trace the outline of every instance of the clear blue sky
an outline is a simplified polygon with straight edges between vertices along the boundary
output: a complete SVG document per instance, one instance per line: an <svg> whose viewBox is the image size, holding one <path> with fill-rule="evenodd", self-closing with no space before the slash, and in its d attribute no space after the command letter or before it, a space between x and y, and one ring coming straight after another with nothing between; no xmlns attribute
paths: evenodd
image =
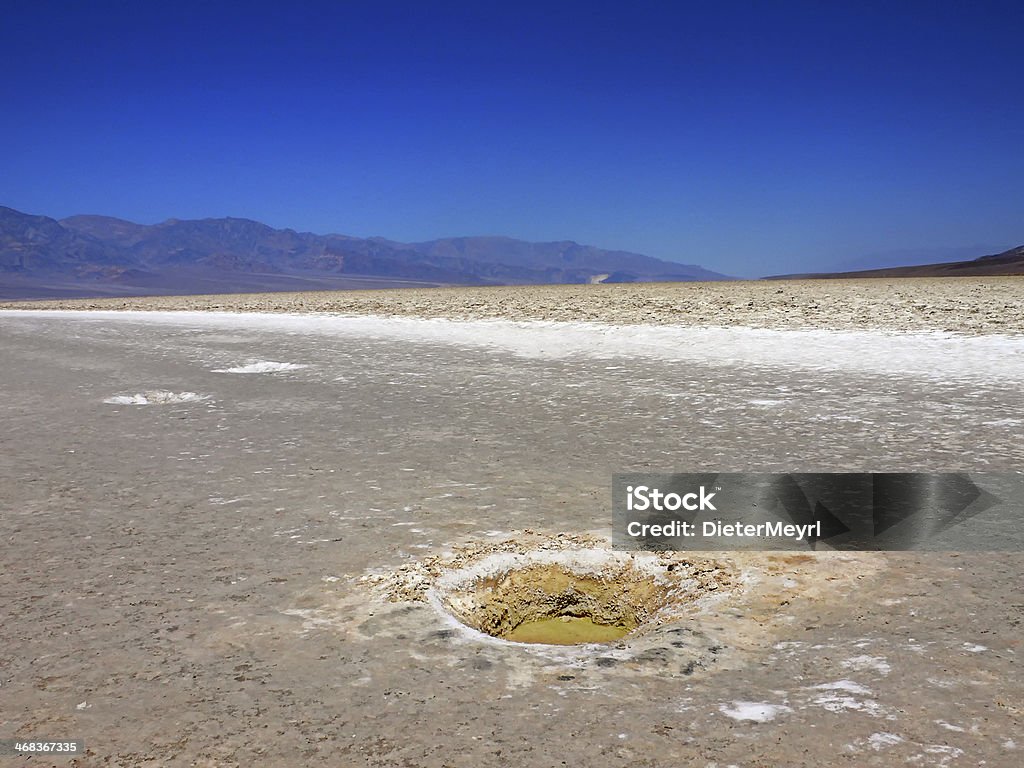
<svg viewBox="0 0 1024 768"><path fill-rule="evenodd" d="M584 3L310 2L4 2L0 22L0 204L53 217L95 212L143 222L228 215L258 219L274 226L412 241L452 235L501 234L533 240L564 239L636 251L745 276L828 267L873 252L983 245L1004 248L1024 242L1024 2L914 2Z"/></svg>

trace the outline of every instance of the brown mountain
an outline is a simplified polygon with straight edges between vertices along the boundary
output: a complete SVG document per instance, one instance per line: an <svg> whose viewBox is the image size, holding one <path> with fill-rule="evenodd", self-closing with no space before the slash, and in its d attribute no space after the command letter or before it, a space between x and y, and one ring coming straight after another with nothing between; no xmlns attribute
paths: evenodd
<svg viewBox="0 0 1024 768"><path fill-rule="evenodd" d="M867 278L928 277L1006 276L1024 275L1024 246L1019 246L999 254L984 256L970 260L901 267L845 272L800 274L773 276L765 279L822 279Z"/></svg>
<svg viewBox="0 0 1024 768"><path fill-rule="evenodd" d="M83 269L122 263L127 263L127 258L116 248L111 247L87 235L83 235L62 226L52 218L24 214L9 208L0 207L0 273L20 273L33 274L51 272L61 272L72 275Z"/></svg>
<svg viewBox="0 0 1024 768"><path fill-rule="evenodd" d="M664 261L629 252L605 250L572 242L534 243L500 237L455 238L408 244L377 238L364 239L335 234L323 235L276 229L255 221L236 218L167 221L154 225L142 225L112 217L81 215L59 221L0 207L0 298L36 298L73 296L174 294L456 284L506 284L720 280L728 277L696 266Z"/></svg>

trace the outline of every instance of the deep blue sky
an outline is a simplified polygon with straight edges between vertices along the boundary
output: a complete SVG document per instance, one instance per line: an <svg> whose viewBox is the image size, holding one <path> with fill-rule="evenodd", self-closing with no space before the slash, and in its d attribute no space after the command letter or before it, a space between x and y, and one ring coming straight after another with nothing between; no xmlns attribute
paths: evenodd
<svg viewBox="0 0 1024 768"><path fill-rule="evenodd" d="M533 240L572 239L589 244L627 249L747 276L832 266L868 254L907 249L1006 248L1024 242L1024 4L951 2L559 3L334 2L330 3L3 2L0 17L0 204L57 217L97 212L143 222L228 215L253 218L280 227L412 241L452 235L503 234Z"/></svg>

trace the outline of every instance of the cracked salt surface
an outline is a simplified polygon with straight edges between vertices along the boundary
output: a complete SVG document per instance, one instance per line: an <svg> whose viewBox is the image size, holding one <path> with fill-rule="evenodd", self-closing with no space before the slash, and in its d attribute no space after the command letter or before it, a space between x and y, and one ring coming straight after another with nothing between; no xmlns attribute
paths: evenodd
<svg viewBox="0 0 1024 768"><path fill-rule="evenodd" d="M377 542L367 545L370 538L358 525L346 526L342 531L347 539L338 547L305 547L297 542L325 535L325 527L316 521L321 517L333 524L336 519L361 521L369 517L374 521L374 532L399 532L407 551L415 551L405 542L422 541L425 538L406 531L416 524L391 529L388 524L404 518L411 519L433 514L426 519L430 524L440 525L441 515L433 512L434 508L458 510L450 514L461 521L474 521L449 533L443 530L437 536L441 546L447 546L450 541L462 541L464 537L477 541L482 531L492 531L498 527L521 527L531 521L525 517L511 517L520 505L506 504L503 499L498 512L477 514L478 501L498 499L510 470L502 468L501 473L452 474L456 479L476 479L481 487L495 484L497 491L479 493L471 483L429 483L422 489L427 512L418 511L408 517L395 511L405 501L405 493L389 497L387 494L369 494L364 484L370 477L378 490L388 476L376 469L366 469L363 474L336 480L324 466L323 455L313 456L316 475L309 474L304 464L295 463L293 475L282 474L291 464L272 464L278 469L269 475L248 475L249 470L258 469L271 462L270 456L285 455L290 462L305 459L306 455L297 453L297 449L285 448L273 444L297 433L286 430L248 433L243 440L237 432L211 438L211 443L197 442L179 446L177 443L167 443L167 455L172 455L177 447L211 451L216 458L228 452L245 450L244 463L241 463L238 482L224 483L224 474L210 475L210 483L201 482L200 470L193 470L189 476L197 481L187 496L204 502L208 497L211 504L200 504L197 512L205 519L217 519L233 526L259 524L259 537L278 529L295 529L296 539L280 536L271 541L277 549L254 550L253 554L260 556L246 559L247 564L258 568L260 560L272 562L282 573L305 573L304 583L293 577L290 583L270 591L232 588L234 592L229 597L250 595L249 601L224 603L233 610L246 610L245 616L251 616L250 628L243 633L246 643L260 643L260 647L269 652L264 661L275 664L282 683L293 684L298 691L302 686L314 686L327 677L328 681L322 688L310 687L303 701L298 701L283 716L290 717L294 711L307 718L311 713L315 719L324 712L322 701L332 701L329 690L341 690L339 686L354 685L353 679L375 680L371 688L350 697L358 706L380 707L377 712L386 713L385 706L394 707L385 692L397 685L422 684L426 693L436 693L429 688L442 669L446 686L451 680L466 680L464 687L455 689L451 704L445 704L444 714L467 724L487 725L487 712L506 718L506 722L518 721L531 729L537 725L530 718L534 710L524 707L523 702L539 702L542 705L553 699L565 702L567 711L578 713L578 718L568 723L574 729L582 727L582 739L595 736L604 738L608 716L622 710L624 720L640 717L640 722L654 720L652 712L661 702L672 702L679 693L692 690L697 702L688 705L691 708L691 716L675 719L701 725L717 723L719 728L733 726L736 736L750 735L770 730L781 739L774 755L767 755L768 764L785 764L784 750L820 744L810 738L827 730L830 737L815 756L817 764L827 764L828 749L841 748L843 744L858 743L863 752L859 755L847 755L850 765L877 764L904 764L905 758L923 752L924 745L950 743L970 752L970 764L978 764L978 756L988 757L988 766L1009 765L1020 753L1007 751L1010 747L1001 746L1004 739L1013 736L1020 741L1006 712L990 705L997 695L1012 703L1013 697L1004 695L1012 692L1006 682L1007 644L992 633L979 636L990 637L994 648L1001 649L999 654L983 653L976 656L960 648L968 634L944 635L945 626L931 619L937 614L928 610L928 606L939 608L942 601L929 604L923 596L906 595L905 605L897 610L880 609L876 615L866 610L864 620L838 629L836 637L826 636L831 627L818 631L805 632L802 626L783 626L781 638L809 638L805 645L777 643L778 655L785 663L765 667L745 667L740 670L726 665L735 662L737 665L747 657L737 654L726 657L725 649L721 654L727 663L716 662L719 667L696 671L696 677L684 680L664 678L660 659L639 663L634 657L623 658L622 664L601 666L590 656L581 661L574 660L551 667L547 658L532 658L535 652L464 642L460 634L448 638L447 625L437 620L436 614L427 606L401 614L393 605L361 599L371 592L357 581L364 568L379 565L392 570L407 562L405 556L397 551L385 560L368 553L364 561L362 553L370 545L373 552L380 552L384 547ZM347 346L343 338L336 345L326 337L311 336L303 340L305 346L292 352L285 347L268 347L266 350L247 349L238 354L220 357L223 351L198 350L190 364L199 366L198 374L205 375L220 386L248 388L244 391L264 395L262 387L273 379L282 385L321 372L325 380L336 366L343 368L348 359L340 357L336 363L329 355ZM830 384L819 396L812 395L812 385L791 395L776 394L771 376L736 391L718 387L717 381L706 389L709 394L701 407L713 406L720 398L728 408L723 411L722 423L733 422L733 415L756 410L747 404L750 398L793 398L774 412L793 419L789 410L807 405L811 414L836 407L849 390ZM912 424L907 433L921 440L933 423L937 425L958 417L959 405L967 395L961 390L941 390L935 393L935 402L946 406L946 410L928 408L920 426L914 425L913 413L897 396L904 391L894 386L890 391L882 387L861 399L850 398L850 408L862 409L854 412L891 416L895 412L896 418L891 419L896 430L903 429L895 424ZM216 376L208 372L209 364L232 365L249 361L250 352L275 360L292 360L317 364L313 371L247 377ZM281 639L287 634L288 641L294 633L293 631L310 627L304 621L277 615L277 608L311 609L310 619L334 618L320 629L331 628L330 636L310 637L301 651L293 656L299 669L289 676L287 652L269 654L270 647L288 648ZM849 697L852 700L876 698L886 711L900 715L900 722L876 718L858 711L843 710L840 714L825 710L810 701L822 695ZM664 750L661 756L670 764L705 763L693 757L696 753L682 752L685 738L678 727L659 741L645 732L643 739L651 738L654 747ZM392 458L386 461L393 475L405 475L398 469L418 466L419 455L403 453L402 446L392 445L392 440L367 441L368 466L378 452L372 450L378 447L391 449ZM745 713L733 705L733 699L752 700L745 703L756 708L759 703L771 706L787 706L794 712L771 710L775 721L760 725L755 719L743 721L719 711L719 706L724 704L735 716ZM513 696L510 701L497 701L503 691L504 675L508 669L536 671L536 687ZM279 478L283 476L296 477L294 485L313 486L308 496L274 497L274 502L269 501L269 493L283 483L293 485ZM313 491L337 488L347 494L343 501L332 497L329 503L340 504L336 517L313 500ZM743 744L728 747L724 738L719 744L700 748L707 749L709 758L714 757L721 768L730 755L736 759ZM989 718L983 735L956 733L935 722L934 718L946 717L949 723L966 727L985 722L979 718ZM489 395L504 394L511 390L526 392L525 379L512 378L493 390L485 390L479 394L485 404ZM554 673L566 671L577 676L576 681L555 694L549 694L546 685ZM737 432L748 439L747 429L770 423L767 415L756 414L737 417ZM934 641L925 651L930 655L920 660L916 654L907 654L906 636L920 633L921 642ZM881 749L877 753L868 744L869 735L880 727L892 727L891 737L907 740L898 744L887 743L884 736L876 739ZM327 674L312 676L301 665L321 652L329 657L325 667ZM847 677L852 685L873 690L876 696L868 696L857 689L799 688L798 686L828 685ZM639 377L647 368L662 373L671 369L689 370L689 366L648 365L642 359L630 367ZM746 647L758 653L776 639L776 632L753 636ZM267 593L267 601L256 607L270 611L273 619L261 624L262 618L250 609L258 592ZM922 681L921 676L928 673L951 676L950 681L940 683L956 690L941 690ZM172 327L118 324L121 327L145 331L154 337L164 336ZM289 508L288 514L279 516L276 512L260 519L253 512L280 502ZM590 390L580 391L579 396L584 398L578 411L600 413L597 398L586 399ZM104 394L113 394L114 387L124 387L126 382L114 382L113 386L93 394L94 408L109 414L116 412L97 408ZM562 372L563 366L524 364L531 376L550 368L553 376ZM648 642L649 646L641 646L639 651L668 645L654 633L637 642ZM81 324L68 321L55 321L56 332L81 331ZM859 654L869 654L862 670L842 666L842 660L860 659ZM488 707L496 708L480 710L473 688L481 690L493 701ZM887 678L880 676L877 662L886 654L893 669ZM875 640L860 639L856 644L849 644L850 633L878 634ZM383 512L367 514L365 509L370 499L379 499ZM222 631L224 639L239 634L219 625L206 625L207 631ZM206 406L172 406L164 411L206 411ZM983 592L985 583L968 582L967 574L955 575L959 581ZM876 393L880 401L885 402L884 392L891 391L890 405L872 410ZM201 613L202 607L209 600L200 589L192 593L199 596L194 611ZM702 388L679 389L696 401L704 395ZM480 669L467 667L465 670L452 665L462 659L480 663ZM361 623L367 612L378 611L376 622L363 628ZM765 589L770 593L786 583L764 578ZM428 502L425 499L431 494L439 497L457 496L456 501ZM871 594L864 606L874 606L874 590L865 586L857 592ZM940 754L926 754L923 765L931 765L945 756ZM640 683L634 670L644 665L650 676ZM420 665L409 660L415 659L413 647L428 658ZM904 618L911 608L920 608L918 620ZM902 589L882 589L880 595L907 593ZM990 614L970 620L973 626L984 626L982 618L990 619ZM987 408L988 418L1001 418L997 408ZM881 623L881 617L896 621L897 630ZM242 503L233 500L246 493L252 493L252 499ZM605 392L592 385L591 377L584 377L595 394L604 394ZM159 377L141 379L145 387L149 382L166 383ZM188 459L174 458L174 466L189 466ZM633 406L639 416L645 400L637 399ZM951 441L955 450L962 450L967 441ZM728 447L735 438L726 433L721 442ZM289 561L288 549L305 553ZM254 334L252 345L265 340L263 333ZM402 358L403 365L415 360L412 354L421 350L411 348L409 360ZM438 477L446 477L449 468L438 466ZM330 573L342 578L336 582L320 577ZM682 403L677 413L693 408L691 402ZM509 496L527 493L519 484ZM792 687L792 692L780 693L774 690L780 686ZM1004 411L1011 413L1012 397L1007 397ZM891 448L895 459L904 455L897 446ZM706 684L703 682L705 673L719 675ZM657 395L655 383L646 383L651 395ZM502 536L502 531L486 537L488 543ZM543 407L555 409L554 412L561 413L556 401ZM476 397L476 390L452 390ZM314 522L309 528L296 528L296 523ZM667 651L670 654L689 654L690 642L685 651ZM615 456L628 454L629 450L608 454L613 461ZM479 757L486 762L486 756L467 754L467 761ZM766 742L757 743L767 751L775 748ZM584 459L565 458L582 467ZM725 457L733 459L744 454L739 450ZM244 528L238 527L236 536L248 536ZM366 344L367 353L376 350L376 344ZM818 645L819 642L838 640L839 644ZM225 398L230 406L242 398ZM772 601L770 611L783 613ZM808 579L800 579L801 595ZM487 734L482 730L472 732L486 739ZM587 372L601 368L599 365L585 367ZM423 710L429 716L431 704L425 704ZM221 718L216 710L212 711L213 721ZM565 364L564 369L575 370L575 364ZM270 436L269 444L264 444L262 435ZM84 443L78 447L83 454L88 447ZM582 723L594 724L592 733ZM185 380L180 384L192 383L194 386L201 382ZM470 357L473 365L478 365L477 356ZM292 508L301 506L301 514L296 514ZM266 462L263 461L264 447L268 448ZM298 446L306 446L302 440L293 441ZM333 387L326 390L329 395L337 392ZM402 604L399 609L409 609L411 604ZM461 396L451 402L465 403ZM457 488L459 494L443 493ZM791 615L802 616L796 607ZM395 638L402 633L409 633L401 640ZM528 679L527 672L515 680ZM499 359L502 366L508 365L508 360ZM825 455L814 445L816 455ZM270 559L264 553L277 551ZM948 707L930 704L948 702ZM232 423L239 429L241 418ZM415 711L412 703L405 714ZM597 693L583 694L584 688ZM287 426L284 413L280 423ZM137 416L121 411L121 416ZM739 619L726 627L739 625ZM590 517L577 518L589 523ZM376 737L371 726L367 732ZM510 422L494 421L501 426ZM132 389L141 388L140 384L133 384ZM218 500L226 506L214 506ZM934 623L935 633L928 634ZM315 483L307 477L320 478ZM437 348L446 355L449 350ZM986 388L977 388L984 392L992 391ZM1003 399L994 399L1001 406ZM790 659L790 652L799 651ZM690 387L689 378L683 386ZM109 691L103 698L109 701ZM362 360L362 357L353 357L352 360ZM809 377L810 381L817 381L816 377ZM811 765L812 757L805 758ZM788 574L788 568L779 572ZM968 607L977 607L968 601ZM186 691L182 700L188 700ZM546 748L543 742L537 748ZM638 434L646 439L647 433ZM331 446L333 440L324 441ZM259 631L268 633L261 637ZM678 456L678 452L666 456ZM556 737L559 729L553 729Z"/></svg>

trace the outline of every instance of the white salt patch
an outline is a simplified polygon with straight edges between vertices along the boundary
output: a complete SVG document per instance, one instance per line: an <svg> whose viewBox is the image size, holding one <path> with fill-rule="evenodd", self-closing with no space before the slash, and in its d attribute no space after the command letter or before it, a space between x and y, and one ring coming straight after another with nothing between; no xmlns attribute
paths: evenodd
<svg viewBox="0 0 1024 768"><path fill-rule="evenodd" d="M843 667L860 671L868 670L877 672L882 675L888 675L891 670L891 666L884 658L865 655L859 655L846 660L841 663Z"/></svg>
<svg viewBox="0 0 1024 768"><path fill-rule="evenodd" d="M811 702L833 713L840 713L846 711L861 711L874 716L882 715L882 709L876 701L870 700L861 701L849 696L826 693L818 696Z"/></svg>
<svg viewBox="0 0 1024 768"><path fill-rule="evenodd" d="M894 734L881 732L872 734L868 738L868 743L874 750L878 751L886 747L893 746L903 741L902 737Z"/></svg>
<svg viewBox="0 0 1024 768"><path fill-rule="evenodd" d="M811 686L811 690L824 691L813 698L810 703L822 707L830 712L839 713L846 711L860 711L875 716L880 716L884 713L882 707L874 700L859 700L853 696L868 696L873 693L863 685L847 679Z"/></svg>
<svg viewBox="0 0 1024 768"><path fill-rule="evenodd" d="M158 390L128 395L120 395L107 398L103 400L104 403L122 405L159 405L196 402L206 400L210 397L193 392L172 393L168 391Z"/></svg>
<svg viewBox="0 0 1024 768"><path fill-rule="evenodd" d="M229 499L225 499L222 497L209 497L209 503L215 505L227 505L237 503L245 500L248 497L240 497Z"/></svg>
<svg viewBox="0 0 1024 768"><path fill-rule="evenodd" d="M792 712L791 707L762 702L734 701L729 705L723 704L718 708L722 714L735 720L756 722L761 723L768 722L775 719L779 714Z"/></svg>
<svg viewBox="0 0 1024 768"><path fill-rule="evenodd" d="M856 694L871 695L872 691L855 682L846 679L831 683L826 683L813 686L814 689L821 690L838 690Z"/></svg>
<svg viewBox="0 0 1024 768"><path fill-rule="evenodd" d="M302 621L302 627L298 634L305 635L313 631L326 628L337 627L343 624L343 621L335 615L328 615L322 611L311 609L287 609L280 612L285 615L299 617Z"/></svg>
<svg viewBox="0 0 1024 768"><path fill-rule="evenodd" d="M923 748L926 753L943 756L940 760L940 765L944 766L949 764L951 760L959 759L964 753L963 749L946 745L928 745Z"/></svg>
<svg viewBox="0 0 1024 768"><path fill-rule="evenodd" d="M965 728L954 725L942 720L935 720L934 722L941 727L948 730L955 732L965 732Z"/></svg>
<svg viewBox="0 0 1024 768"><path fill-rule="evenodd" d="M246 374L251 373L267 373L283 371L296 370L308 367L307 365L301 364L267 361L259 361L247 365L224 369L214 369L213 372Z"/></svg>
<svg viewBox="0 0 1024 768"><path fill-rule="evenodd" d="M974 653L978 653L983 652L989 650L989 648L983 645L967 643L965 642L963 645L963 649L969 652Z"/></svg>
<svg viewBox="0 0 1024 768"><path fill-rule="evenodd" d="M4 316L163 325L189 328L258 331L283 331L287 333L405 340L473 347L495 348L525 357L558 359L577 355L600 359L649 358L744 366L770 365L829 371L851 371L892 375L909 374L944 379L982 379L986 381L1024 381L1024 337L1005 335L963 336L943 332L901 333L878 331L779 330L740 328L655 326L541 321L461 321L441 319L358 317L266 313L6 310Z"/></svg>
<svg viewBox="0 0 1024 768"><path fill-rule="evenodd" d="M143 394L135 394L137 395L123 396L116 396L104 399L103 403L111 404L126 405L130 404L143 405L149 404L149 400Z"/></svg>

